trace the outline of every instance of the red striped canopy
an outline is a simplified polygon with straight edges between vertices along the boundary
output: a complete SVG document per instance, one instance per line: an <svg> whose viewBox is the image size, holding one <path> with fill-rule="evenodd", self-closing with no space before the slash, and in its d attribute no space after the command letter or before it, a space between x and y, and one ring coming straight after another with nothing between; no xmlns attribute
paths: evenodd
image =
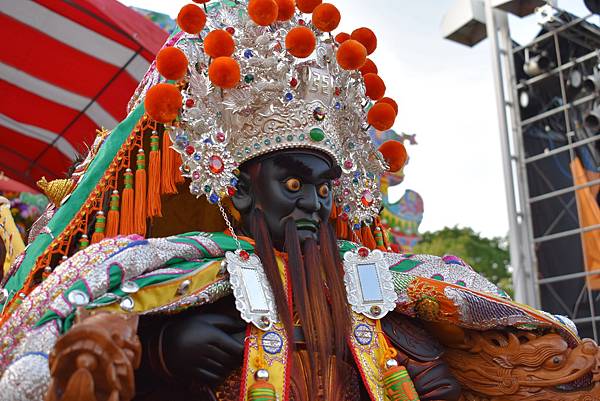
<svg viewBox="0 0 600 401"><path fill-rule="evenodd" d="M0 0L0 88L0 170L10 177L31 186L44 175L47 179L62 177L77 154L85 151L86 144L91 144L98 128L112 129L126 114L127 102L168 35L147 18L113 0Z"/></svg>

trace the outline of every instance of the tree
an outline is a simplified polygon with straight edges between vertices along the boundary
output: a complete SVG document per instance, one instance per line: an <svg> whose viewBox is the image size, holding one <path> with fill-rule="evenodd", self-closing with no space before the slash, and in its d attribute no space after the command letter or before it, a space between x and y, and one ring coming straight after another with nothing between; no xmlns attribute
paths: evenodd
<svg viewBox="0 0 600 401"><path fill-rule="evenodd" d="M509 256L507 240L503 238L486 238L475 232L470 228L460 228L456 226L452 228L446 227L441 230L433 232L426 232L422 234L422 240L414 247L414 252L441 256L447 254L459 256L474 268L478 272L512 295L512 279L509 264Z"/></svg>

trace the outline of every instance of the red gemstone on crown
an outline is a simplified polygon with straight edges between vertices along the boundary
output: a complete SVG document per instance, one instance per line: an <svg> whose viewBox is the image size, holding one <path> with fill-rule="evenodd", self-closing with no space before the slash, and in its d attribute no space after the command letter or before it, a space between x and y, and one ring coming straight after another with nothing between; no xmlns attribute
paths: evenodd
<svg viewBox="0 0 600 401"><path fill-rule="evenodd" d="M342 213L340 217L341 217L343 221L347 221L349 217L348 218L348 214L344 212L345 213Z"/></svg>
<svg viewBox="0 0 600 401"><path fill-rule="evenodd" d="M221 132L220 132L216 134L216 140L219 142L223 142L225 139L225 134Z"/></svg>
<svg viewBox="0 0 600 401"><path fill-rule="evenodd" d="M189 108L193 107L195 103L193 99L189 98L188 98L185 103L186 107Z"/></svg>
<svg viewBox="0 0 600 401"><path fill-rule="evenodd" d="M338 87L336 87L334 91L335 91L335 96L339 96L341 92L341 89Z"/></svg>
<svg viewBox="0 0 600 401"><path fill-rule="evenodd" d="M346 169L350 169L354 166L353 165L352 161L348 160L347 160L345 161L344 162L344 168Z"/></svg>
<svg viewBox="0 0 600 401"><path fill-rule="evenodd" d="M363 258L367 257L369 254L369 250L367 248L363 247L362 247L358 249L358 255Z"/></svg>
<svg viewBox="0 0 600 401"><path fill-rule="evenodd" d="M194 146L190 145L188 145L187 147L186 145L185 152L189 155L193 155L191 154L195 153L195 149Z"/></svg>
<svg viewBox="0 0 600 401"><path fill-rule="evenodd" d="M303 25L301 26L305 25L305 21L303 19L299 19L298 21L299 25Z"/></svg>
<svg viewBox="0 0 600 401"><path fill-rule="evenodd" d="M208 166L210 170L213 174L220 174L224 169L224 163L220 156L214 155L209 158Z"/></svg>
<svg viewBox="0 0 600 401"><path fill-rule="evenodd" d="M230 35L234 35L235 33L235 29L232 27L227 27L226 30Z"/></svg>
<svg viewBox="0 0 600 401"><path fill-rule="evenodd" d="M290 86L295 88L297 86L298 82L298 80L294 77L292 77L290 81Z"/></svg>
<svg viewBox="0 0 600 401"><path fill-rule="evenodd" d="M248 252L244 250L240 250L239 252L239 256L241 259L246 261L249 260L250 256Z"/></svg>
<svg viewBox="0 0 600 401"><path fill-rule="evenodd" d="M227 186L227 191L229 196L234 196L236 192L236 188L235 188L231 186L229 186L228 188Z"/></svg>
<svg viewBox="0 0 600 401"><path fill-rule="evenodd" d="M370 191L365 191L362 195L361 200L362 204L366 207L368 207L372 205L374 201L374 198Z"/></svg>

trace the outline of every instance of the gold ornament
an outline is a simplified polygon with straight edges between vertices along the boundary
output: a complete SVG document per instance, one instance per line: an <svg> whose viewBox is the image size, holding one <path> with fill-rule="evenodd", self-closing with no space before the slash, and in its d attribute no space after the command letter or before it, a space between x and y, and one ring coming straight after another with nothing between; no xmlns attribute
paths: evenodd
<svg viewBox="0 0 600 401"><path fill-rule="evenodd" d="M60 179L49 181L48 182L44 176L38 182L37 180L37 185L44 193L54 205L58 207L64 198L73 190L75 183L70 179Z"/></svg>
<svg viewBox="0 0 600 401"><path fill-rule="evenodd" d="M415 306L415 310L418 316L424 320L434 322L439 319L440 307L439 303L434 297L424 296L417 302Z"/></svg>

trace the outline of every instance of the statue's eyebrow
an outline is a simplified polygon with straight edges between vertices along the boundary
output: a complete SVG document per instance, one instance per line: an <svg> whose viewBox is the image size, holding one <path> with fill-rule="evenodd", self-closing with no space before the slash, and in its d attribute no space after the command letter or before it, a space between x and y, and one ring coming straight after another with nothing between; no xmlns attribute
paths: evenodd
<svg viewBox="0 0 600 401"><path fill-rule="evenodd" d="M289 156L281 155L274 158L273 162L277 167L284 168L288 170L292 171L299 176L303 178L309 177L313 174L313 170L308 166L301 161Z"/></svg>
<svg viewBox="0 0 600 401"><path fill-rule="evenodd" d="M292 157L284 155L280 155L274 158L273 162L275 166L289 170L299 177L307 179L313 176L314 172L312 168L301 161ZM325 179L330 180L338 178L341 176L341 170L340 166L336 164L327 170L321 173L318 177L320 179Z"/></svg>
<svg viewBox="0 0 600 401"><path fill-rule="evenodd" d="M336 164L329 169L319 175L319 178L331 180L336 179L340 177L342 172L341 167Z"/></svg>

